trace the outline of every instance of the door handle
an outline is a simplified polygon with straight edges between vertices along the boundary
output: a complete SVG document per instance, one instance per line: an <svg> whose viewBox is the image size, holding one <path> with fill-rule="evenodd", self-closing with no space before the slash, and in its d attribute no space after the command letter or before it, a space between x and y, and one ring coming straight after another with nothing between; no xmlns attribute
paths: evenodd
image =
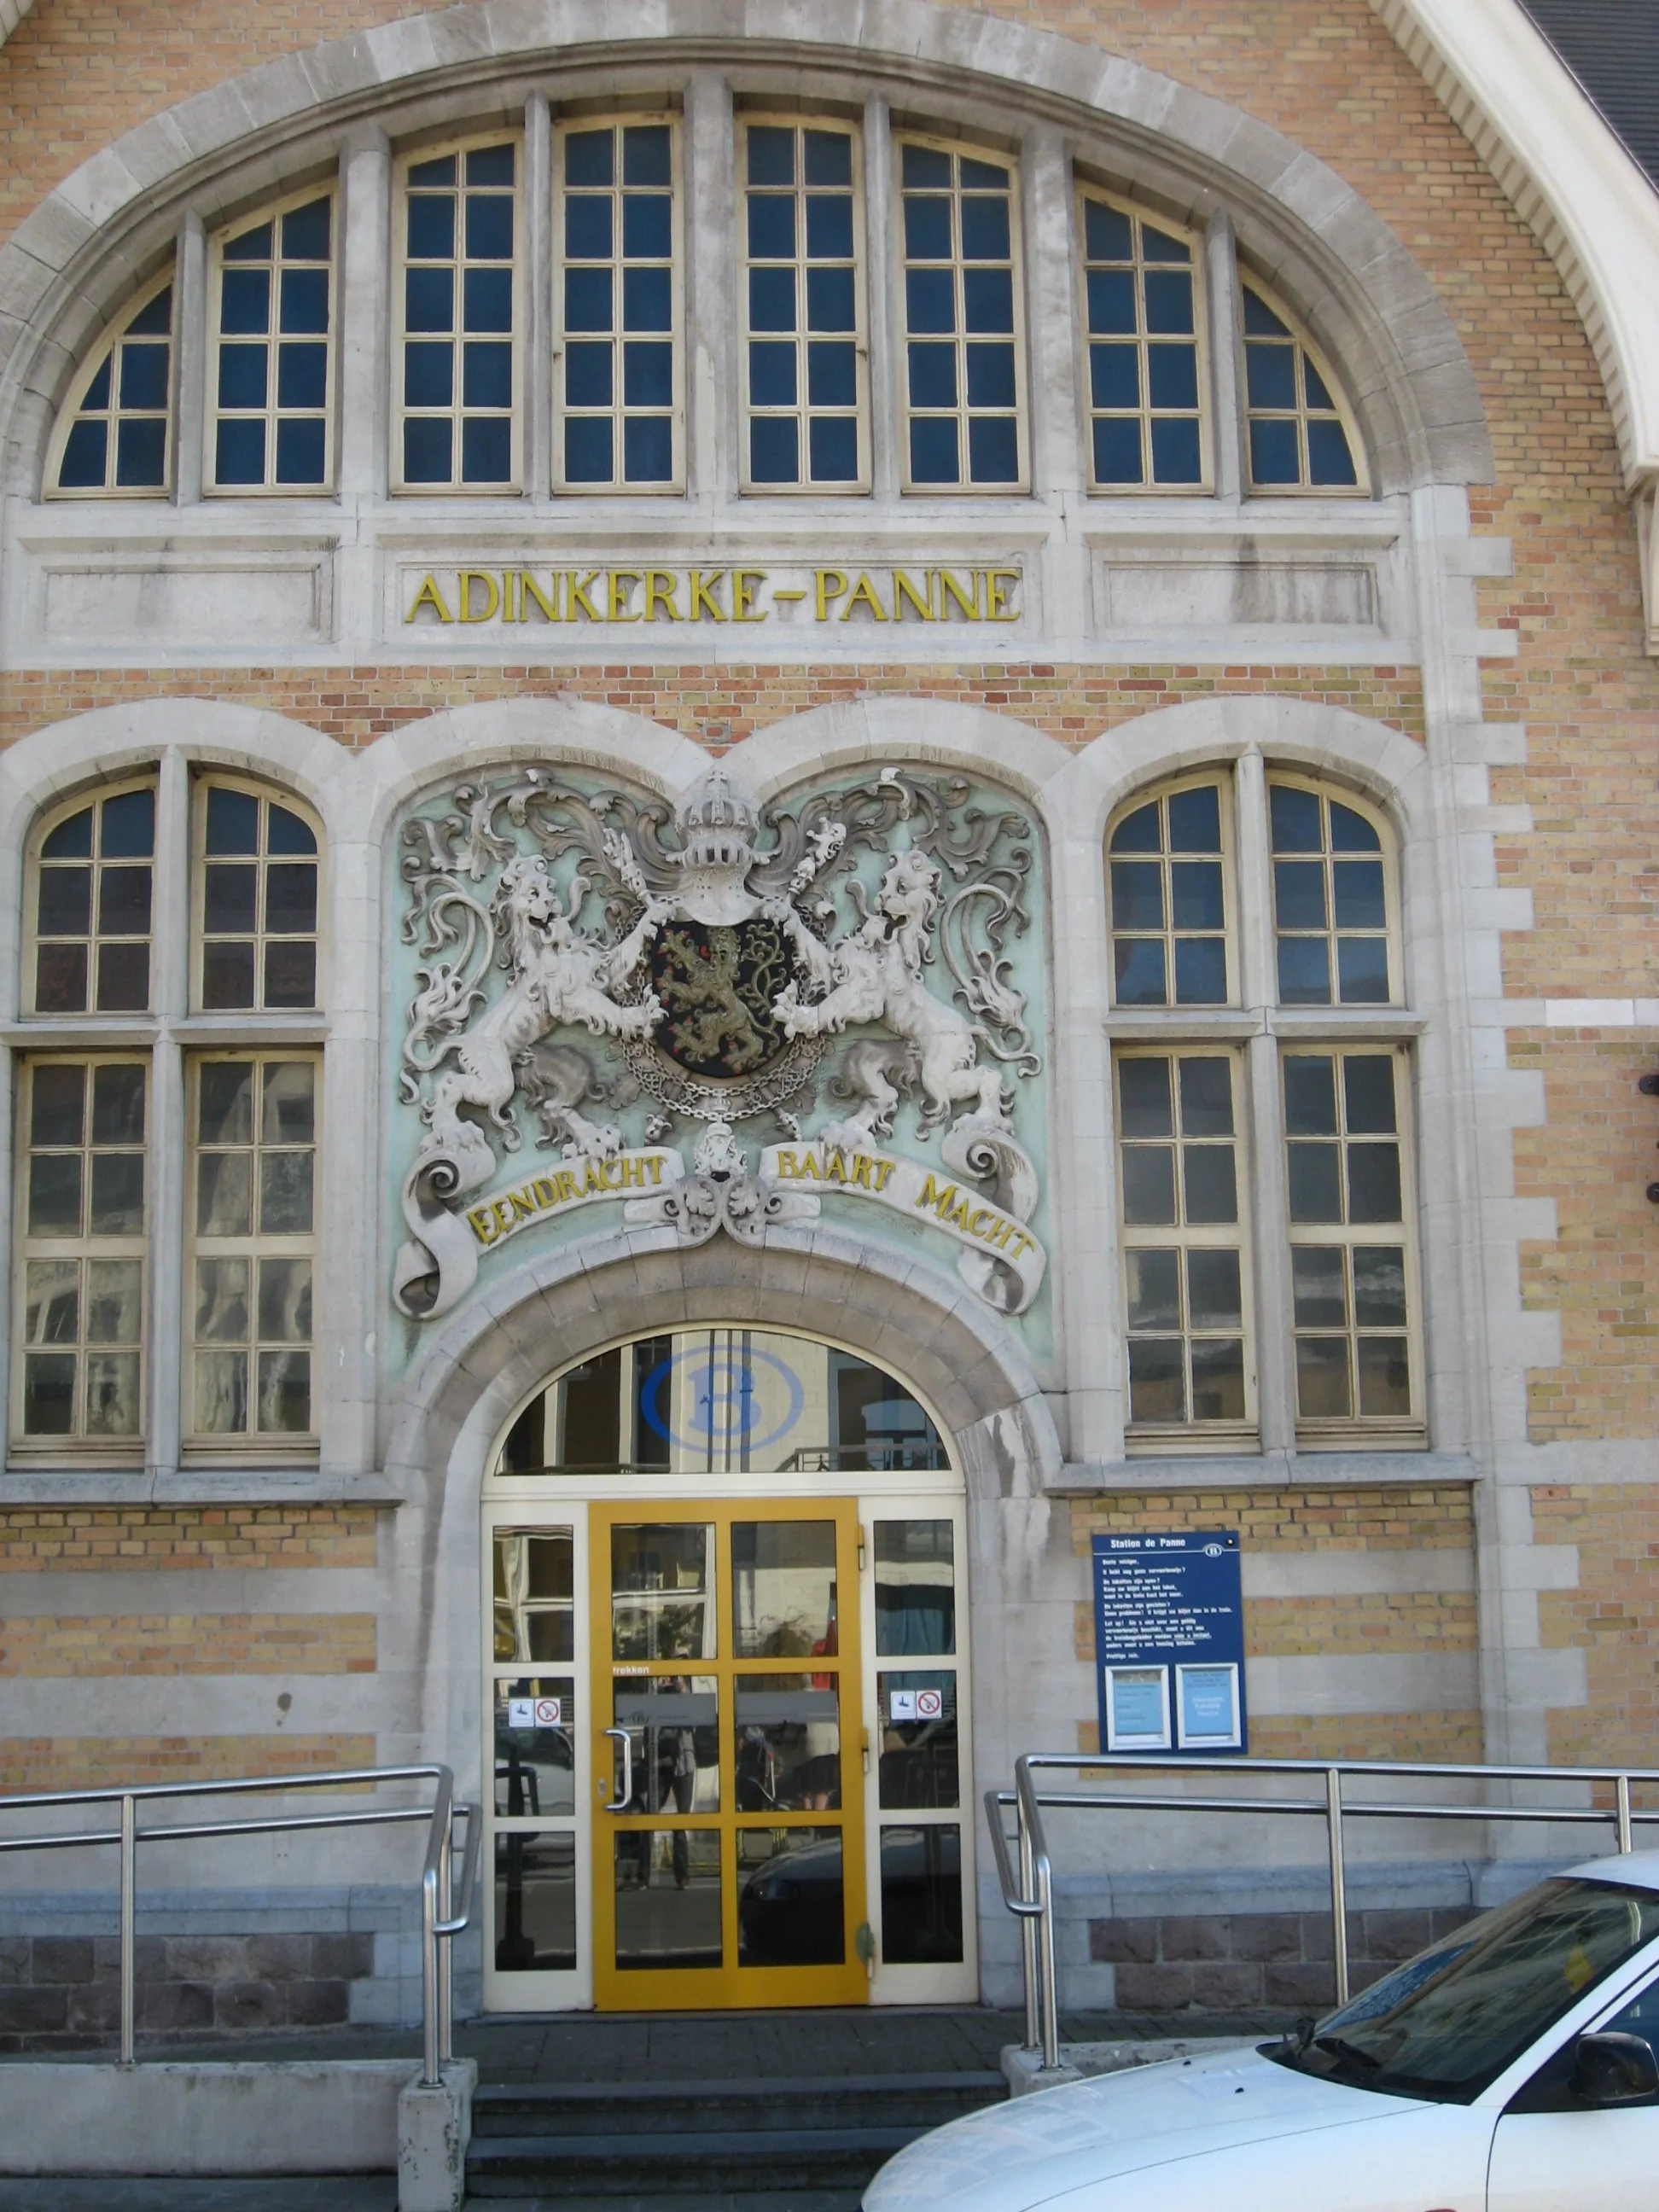
<svg viewBox="0 0 1659 2212"><path fill-rule="evenodd" d="M605 1737L620 1741L623 1748L623 1776L621 1790L617 1798L608 1808L613 1814L624 1811L631 1801L633 1788L631 1737L628 1729L611 1726L603 1731Z"/></svg>

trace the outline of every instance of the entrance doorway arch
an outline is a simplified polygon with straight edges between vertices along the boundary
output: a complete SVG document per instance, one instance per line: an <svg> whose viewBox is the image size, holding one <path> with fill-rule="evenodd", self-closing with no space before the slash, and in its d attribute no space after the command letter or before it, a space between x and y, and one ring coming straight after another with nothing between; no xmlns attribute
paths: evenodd
<svg viewBox="0 0 1659 2212"><path fill-rule="evenodd" d="M484 1932L485 2004L501 2010L591 2003L617 2009L965 2000L976 1995L964 1486L939 1419L908 1383L846 1346L797 1331L708 1322L614 1342L564 1364L522 1402L505 1427L483 1482L485 1803L489 1866Z"/></svg>

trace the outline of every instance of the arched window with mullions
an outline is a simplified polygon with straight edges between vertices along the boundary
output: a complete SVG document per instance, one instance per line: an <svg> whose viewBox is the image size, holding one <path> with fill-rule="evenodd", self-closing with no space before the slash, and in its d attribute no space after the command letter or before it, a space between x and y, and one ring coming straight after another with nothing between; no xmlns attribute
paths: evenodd
<svg viewBox="0 0 1659 2212"><path fill-rule="evenodd" d="M1333 368L1283 305L1246 271L1243 277L1246 459L1250 490L1259 494L1367 495L1370 489L1359 428Z"/></svg>
<svg viewBox="0 0 1659 2212"><path fill-rule="evenodd" d="M1120 1008L1220 1006L1236 998L1231 922L1231 789L1226 779L1213 773L1137 797L1121 811L1108 832L1113 1003Z"/></svg>
<svg viewBox="0 0 1659 2212"><path fill-rule="evenodd" d="M1353 797L1276 775L1270 777L1268 792L1279 1001L1285 1006L1389 1006L1400 996L1401 966L1392 845L1382 819Z"/></svg>
<svg viewBox="0 0 1659 2212"><path fill-rule="evenodd" d="M205 488L214 491L295 495L324 491L332 481L333 363L335 204L332 191L313 190L234 226L213 240L210 279L209 416L204 472Z"/></svg>
<svg viewBox="0 0 1659 2212"><path fill-rule="evenodd" d="M174 286L171 265L140 292L76 374L49 447L46 478L47 496L158 496L170 490L173 470L173 332Z"/></svg>

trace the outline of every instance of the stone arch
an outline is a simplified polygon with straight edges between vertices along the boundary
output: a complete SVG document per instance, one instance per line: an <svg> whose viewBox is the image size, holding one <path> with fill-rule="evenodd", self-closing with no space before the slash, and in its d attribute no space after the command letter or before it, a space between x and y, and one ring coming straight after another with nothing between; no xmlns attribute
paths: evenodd
<svg viewBox="0 0 1659 2212"><path fill-rule="evenodd" d="M1224 207L1247 250L1350 378L1381 489L1429 482L1488 481L1493 463L1476 381L1448 313L1401 240L1334 171L1266 125L1141 64L1051 33L920 0L821 0L817 8L740 37L746 67L888 85L909 106L921 95L943 114L1007 131L1011 106L1029 123L1056 125L1122 181L1194 220ZM149 119L81 166L25 220L0 252L0 283L14 336L0 367L0 423L29 491L64 381L139 273L156 264L187 206L212 222L337 152L349 129L400 102L411 128L528 88L555 61L564 73L700 57L733 41L734 19L721 0L671 0L644 14L624 0L477 0L392 22L265 64Z"/></svg>
<svg viewBox="0 0 1659 2212"><path fill-rule="evenodd" d="M489 1455L512 1412L559 1366L627 1333L657 1333L690 1324L757 1320L843 1345L902 1377L944 1420L967 1489L972 1572L999 1561L998 1508L1036 1499L1059 1475L1062 1455L1052 1415L1016 1334L957 1281L924 1261L906 1259L828 1226L774 1228L761 1249L739 1249L726 1238L686 1251L668 1231L617 1231L543 1251L502 1272L422 1345L403 1385L384 1466L406 1500L392 1534L410 1599L397 1630L404 1648L384 1654L382 1666L418 1677L421 1740L428 1746L477 1743L480 1502ZM978 1669L998 1663L987 1635L975 1660Z"/></svg>

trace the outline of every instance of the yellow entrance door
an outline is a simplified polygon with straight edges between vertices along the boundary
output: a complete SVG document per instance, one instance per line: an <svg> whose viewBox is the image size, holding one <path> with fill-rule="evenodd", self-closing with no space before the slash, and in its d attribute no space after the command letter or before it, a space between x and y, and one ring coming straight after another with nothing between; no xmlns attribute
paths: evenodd
<svg viewBox="0 0 1659 2212"><path fill-rule="evenodd" d="M593 1856L595 2002L609 2010L851 2004L867 2001L863 1790L865 1760L859 1675L858 1522L853 1500L793 1500L772 1504L602 1504L590 1507L595 1848Z"/></svg>

